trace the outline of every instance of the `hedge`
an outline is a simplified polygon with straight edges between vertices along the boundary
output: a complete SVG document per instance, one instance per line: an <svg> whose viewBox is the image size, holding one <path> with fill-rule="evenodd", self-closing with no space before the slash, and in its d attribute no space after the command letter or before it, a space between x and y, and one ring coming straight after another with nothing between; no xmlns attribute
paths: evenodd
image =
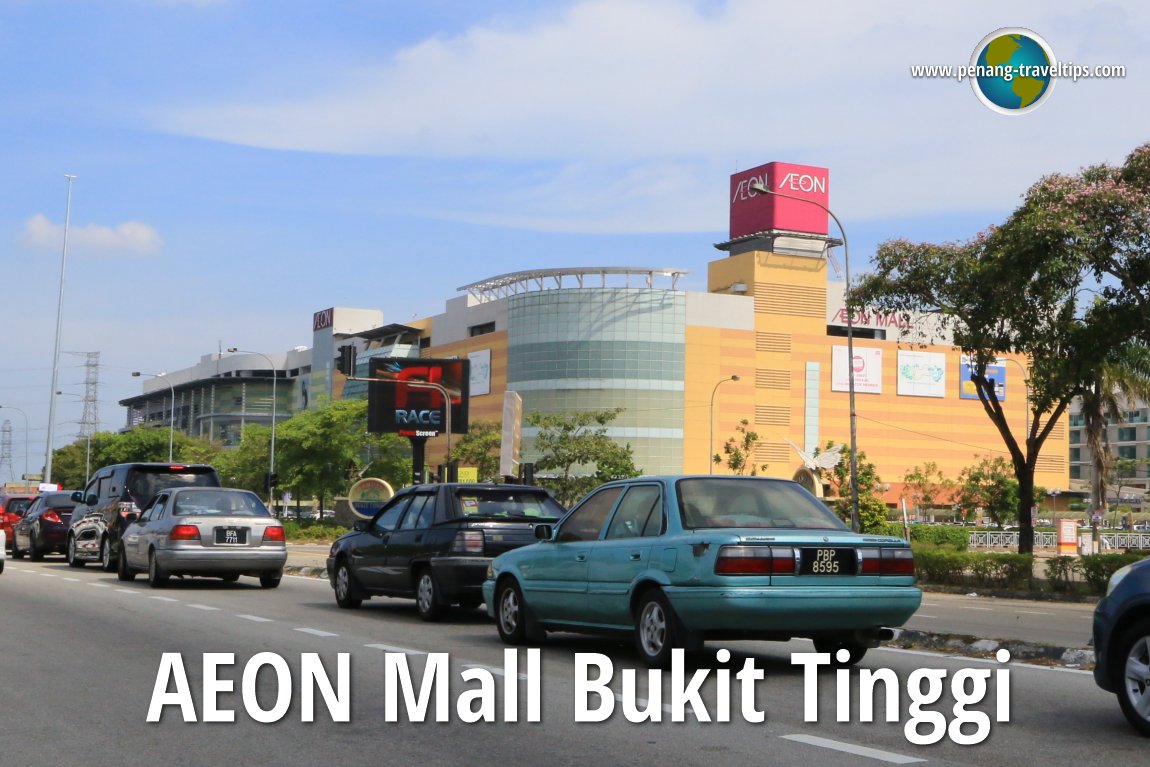
<svg viewBox="0 0 1150 767"><path fill-rule="evenodd" d="M969 532L966 527L942 525L924 525L917 524L909 526L911 543L932 544L938 546L948 545L959 551L966 551L969 541ZM904 529L901 523L889 522L872 532L879 534L904 537Z"/></svg>
<svg viewBox="0 0 1150 767"><path fill-rule="evenodd" d="M1031 588L1034 555L1003 553L953 551L946 549L916 546L914 550L917 575L921 581L934 584L1026 589Z"/></svg>

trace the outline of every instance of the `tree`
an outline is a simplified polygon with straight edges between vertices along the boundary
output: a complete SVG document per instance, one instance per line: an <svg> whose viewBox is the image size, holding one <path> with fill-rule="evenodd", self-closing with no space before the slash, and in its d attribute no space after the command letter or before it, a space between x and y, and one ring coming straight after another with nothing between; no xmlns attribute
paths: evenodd
<svg viewBox="0 0 1150 767"><path fill-rule="evenodd" d="M1012 466L1001 456L991 459L984 456L976 466L967 467L961 472L958 481L959 502L966 508L981 509L1000 529L1017 506L1018 500L1018 482L1013 476Z"/></svg>
<svg viewBox="0 0 1150 767"><path fill-rule="evenodd" d="M1132 335L1146 339L1150 333L1150 151L1149 144L1134 151L1121 169L1098 165L1073 176L1048 176L1029 189L1021 206L1003 224L964 243L938 245L895 240L881 244L874 260L875 272L865 277L850 296L851 307L866 304L891 312L934 312L953 334L955 345L972 358L976 390L986 413L1004 439L1018 485L1019 552L1033 553L1033 535L1030 510L1034 503L1034 471L1042 446L1074 397L1080 395L1099 369ZM1031 388L1029 429L1020 441L1012 431L985 368L1005 353L1028 357Z"/></svg>
<svg viewBox="0 0 1150 767"><path fill-rule="evenodd" d="M915 466L904 474L904 483L910 495L910 499L918 512L935 507L944 495L949 499L954 487L954 482L944 476L935 462L929 461L921 467Z"/></svg>
<svg viewBox="0 0 1150 767"><path fill-rule="evenodd" d="M725 464L730 471L737 475L743 475L749 467L749 476L756 476L759 469L764 471L768 468L768 464L755 465L751 460L760 435L755 432L749 430L749 419L742 419L736 429L737 435L726 440L723 447L723 453L727 456ZM721 466L724 462L722 455L716 453L712 459L714 464Z"/></svg>
<svg viewBox="0 0 1150 767"><path fill-rule="evenodd" d="M560 502L569 506L599 484L614 479L637 476L641 473L634 467L631 445L621 445L607 436L607 427L624 409L617 408L603 411L583 411L565 415L557 414L529 413L526 419L527 424L538 429L534 442L534 451L539 456L534 460L539 484L549 488ZM548 477L547 472L558 472Z"/></svg>
<svg viewBox="0 0 1150 767"><path fill-rule="evenodd" d="M864 532L873 532L881 528L887 519L887 509L879 494L881 480L873 463L867 460L865 452L859 451L857 462L857 479L859 499L859 531ZM849 525L851 521L850 474L850 448L844 444L840 448L841 459L832 469L817 469L820 481L829 484L835 497L831 505L838 516ZM835 448L835 442L828 440L823 450L815 450L816 456L825 451Z"/></svg>
<svg viewBox="0 0 1150 767"><path fill-rule="evenodd" d="M464 465L476 467L479 481L495 481L499 479L500 459L500 452L502 437L502 426L498 421L488 420L482 420L469 423L469 431L453 446L450 458Z"/></svg>

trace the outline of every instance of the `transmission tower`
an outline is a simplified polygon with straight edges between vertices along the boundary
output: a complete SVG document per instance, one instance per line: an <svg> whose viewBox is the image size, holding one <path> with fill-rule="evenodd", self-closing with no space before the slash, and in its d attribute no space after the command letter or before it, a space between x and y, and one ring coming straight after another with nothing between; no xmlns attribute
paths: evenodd
<svg viewBox="0 0 1150 767"><path fill-rule="evenodd" d="M80 424L80 436L86 438L90 437L99 430L98 402L99 398L99 364L100 352L87 352L85 356L85 392L83 400L83 409Z"/></svg>
<svg viewBox="0 0 1150 767"><path fill-rule="evenodd" d="M12 426L10 420L5 420L0 428L0 473L6 464L8 468L9 474L15 481L15 474L12 459Z"/></svg>

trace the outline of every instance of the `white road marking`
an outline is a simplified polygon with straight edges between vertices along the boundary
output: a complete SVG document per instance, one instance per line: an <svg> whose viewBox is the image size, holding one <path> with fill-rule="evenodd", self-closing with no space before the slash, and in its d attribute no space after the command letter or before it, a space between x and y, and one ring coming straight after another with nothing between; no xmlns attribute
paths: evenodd
<svg viewBox="0 0 1150 767"><path fill-rule="evenodd" d="M163 596L149 596L150 599L158 600L168 602L178 602L179 600L175 598Z"/></svg>
<svg viewBox="0 0 1150 767"><path fill-rule="evenodd" d="M463 668L467 669L474 668L484 669L495 675L505 676L505 671L502 667L497 667L484 664L472 663L463 664ZM529 674L521 673L516 675L519 680L525 680L529 679ZM621 700L621 696L617 694L616 697Z"/></svg>
<svg viewBox="0 0 1150 767"><path fill-rule="evenodd" d="M925 762L925 759L832 740L816 736L796 734L779 736L783 739L837 751L894 764L905 764Z"/></svg>
<svg viewBox="0 0 1150 767"><path fill-rule="evenodd" d="M363 646L368 648L381 650L385 652L401 653L409 655L427 655L426 651L400 647L381 644L367 644Z"/></svg>
<svg viewBox="0 0 1150 767"><path fill-rule="evenodd" d="M50 573L43 573L43 572L39 574L45 577L57 577L56 574Z"/></svg>
<svg viewBox="0 0 1150 767"><path fill-rule="evenodd" d="M293 630L321 637L336 637L340 634L304 627L298 627Z"/></svg>
<svg viewBox="0 0 1150 767"><path fill-rule="evenodd" d="M120 588L122 589L116 589L118 592L123 593L135 595L139 595L140 593L139 591L132 589Z"/></svg>
<svg viewBox="0 0 1150 767"><path fill-rule="evenodd" d="M1018 610L1019 614L1042 615L1056 615L1056 613L1039 611Z"/></svg>
<svg viewBox="0 0 1150 767"><path fill-rule="evenodd" d="M255 622L273 622L272 619L265 618L253 615L243 614L237 614L235 617Z"/></svg>
<svg viewBox="0 0 1150 767"><path fill-rule="evenodd" d="M936 619L938 616L916 613L913 618L921 618Z"/></svg>
<svg viewBox="0 0 1150 767"><path fill-rule="evenodd" d="M969 610L984 611L993 611L993 608L985 607L962 606L961 609Z"/></svg>
<svg viewBox="0 0 1150 767"><path fill-rule="evenodd" d="M221 608L205 605L197 604L188 604L187 606L191 608L203 610L208 611L217 611Z"/></svg>
<svg viewBox="0 0 1150 767"><path fill-rule="evenodd" d="M80 579L72 577L64 577L62 578L64 581L75 582L80 582Z"/></svg>
<svg viewBox="0 0 1150 767"><path fill-rule="evenodd" d="M111 587L107 584L95 583L90 583L87 585L94 587L102 588L106 588Z"/></svg>

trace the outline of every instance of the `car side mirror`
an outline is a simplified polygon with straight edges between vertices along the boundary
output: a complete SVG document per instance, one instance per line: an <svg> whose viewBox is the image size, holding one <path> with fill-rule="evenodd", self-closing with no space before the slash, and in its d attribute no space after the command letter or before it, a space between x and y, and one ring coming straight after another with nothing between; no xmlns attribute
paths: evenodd
<svg viewBox="0 0 1150 767"><path fill-rule="evenodd" d="M75 491L71 493L70 498L74 503L81 504L85 503L85 499L82 491Z"/></svg>
<svg viewBox="0 0 1150 767"><path fill-rule="evenodd" d="M131 523L139 521L140 517L140 512L128 512L124 518L127 523Z"/></svg>
<svg viewBox="0 0 1150 767"><path fill-rule="evenodd" d="M537 540L551 540L553 533L553 526L548 524L539 524L534 527L534 535Z"/></svg>
<svg viewBox="0 0 1150 767"><path fill-rule="evenodd" d="M353 524L353 530L357 532L366 532L370 523L369 520L356 520Z"/></svg>

